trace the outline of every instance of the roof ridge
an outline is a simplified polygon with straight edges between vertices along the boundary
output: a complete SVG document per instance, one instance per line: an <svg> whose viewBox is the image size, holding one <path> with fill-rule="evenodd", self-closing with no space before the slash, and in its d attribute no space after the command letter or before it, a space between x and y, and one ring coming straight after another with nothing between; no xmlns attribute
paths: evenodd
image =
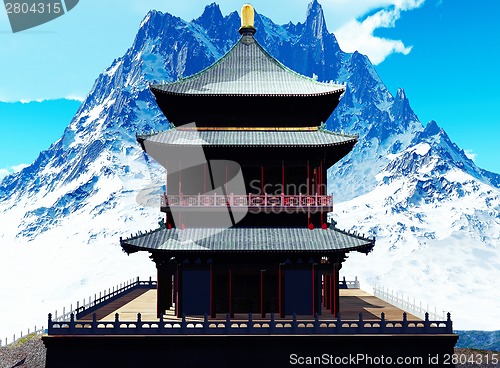
<svg viewBox="0 0 500 368"><path fill-rule="evenodd" d="M236 127L238 126L230 127L186 127L180 126L175 129L179 131L250 131L248 132L255 131L316 131L320 130L318 126L304 127L252 127Z"/></svg>

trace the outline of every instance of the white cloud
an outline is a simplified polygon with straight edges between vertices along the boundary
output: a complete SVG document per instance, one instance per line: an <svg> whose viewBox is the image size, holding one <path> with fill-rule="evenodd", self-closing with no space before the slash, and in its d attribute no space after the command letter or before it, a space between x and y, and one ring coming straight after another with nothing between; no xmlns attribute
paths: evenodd
<svg viewBox="0 0 500 368"><path fill-rule="evenodd" d="M11 168L14 173L20 172L21 171L25 168L29 166L28 164L22 163L17 165L16 165Z"/></svg>
<svg viewBox="0 0 500 368"><path fill-rule="evenodd" d="M0 181L1 181L7 176L11 174L12 173L8 171L10 170L4 169L0 169Z"/></svg>
<svg viewBox="0 0 500 368"><path fill-rule="evenodd" d="M407 46L400 40L394 40L378 37L374 35L375 30L382 28L394 28L397 20L401 17L401 12L412 10L418 8L424 4L425 0L382 0L376 2L378 6L374 8L372 2L372 6L358 7L356 19L352 19L341 25L334 32L342 49L347 52L351 52L358 51L368 56L373 64L379 64L385 60L388 56L394 53L409 54L412 48L411 46ZM366 14L375 9L379 9L373 14L362 20L358 20ZM341 2L346 0L338 0Z"/></svg>
<svg viewBox="0 0 500 368"><path fill-rule="evenodd" d="M2 181L6 176L19 172L30 165L22 163L21 164L15 165L8 168L0 168L0 181Z"/></svg>
<svg viewBox="0 0 500 368"><path fill-rule="evenodd" d="M64 98L67 100L77 101L82 102L84 101L86 97L85 96L73 95L68 95Z"/></svg>
<svg viewBox="0 0 500 368"><path fill-rule="evenodd" d="M468 149L464 150L465 155L470 159L470 160L475 161L477 157L477 153L475 153L471 150L473 149Z"/></svg>
<svg viewBox="0 0 500 368"><path fill-rule="evenodd" d="M86 99L85 98L77 95L69 95L63 98L47 99L40 98L38 99L16 99L2 98L0 95L0 103L20 103L24 104L37 103L41 103L55 101L62 100L75 101L82 102Z"/></svg>

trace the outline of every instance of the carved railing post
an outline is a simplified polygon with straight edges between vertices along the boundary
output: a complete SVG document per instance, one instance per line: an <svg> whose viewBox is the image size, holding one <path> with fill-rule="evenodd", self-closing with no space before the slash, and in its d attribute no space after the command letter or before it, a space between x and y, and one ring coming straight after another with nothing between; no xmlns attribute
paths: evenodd
<svg viewBox="0 0 500 368"><path fill-rule="evenodd" d="M115 334L118 334L120 327L119 314L117 313L115 313L114 317L115 317L113 325L113 327Z"/></svg>
<svg viewBox="0 0 500 368"><path fill-rule="evenodd" d="M182 334L187 334L187 326L186 317L185 313L182 313L181 326L181 330Z"/></svg>
<svg viewBox="0 0 500 368"><path fill-rule="evenodd" d="M320 328L319 314L317 312L315 315L314 325L314 329L315 333L318 333Z"/></svg>
<svg viewBox="0 0 500 368"><path fill-rule="evenodd" d="M270 333L273 334L275 330L275 325L276 325L274 312L271 313L270 326Z"/></svg>
<svg viewBox="0 0 500 368"><path fill-rule="evenodd" d="M429 333L430 331L430 327L429 314L427 311L425 314L424 327L424 331L425 333Z"/></svg>
<svg viewBox="0 0 500 368"><path fill-rule="evenodd" d="M446 325L448 334L449 333L453 333L453 329L451 317L451 313L449 311L447 314L447 318Z"/></svg>
<svg viewBox="0 0 500 368"><path fill-rule="evenodd" d="M230 331L230 324L231 326L230 319L230 314L228 313L226 313L225 327L225 331L227 335Z"/></svg>
<svg viewBox="0 0 500 368"><path fill-rule="evenodd" d="M253 331L253 323L252 314L250 313L249 312L248 317L247 330L250 335Z"/></svg>
<svg viewBox="0 0 500 368"><path fill-rule="evenodd" d="M408 329L407 313L405 312L403 312L402 330L403 333L407 333Z"/></svg>
<svg viewBox="0 0 500 368"><path fill-rule="evenodd" d="M141 333L142 331L142 317L141 313L138 313L137 316L136 327L136 331L137 333Z"/></svg>
<svg viewBox="0 0 500 368"><path fill-rule="evenodd" d="M70 334L74 334L75 323L74 318L75 317L73 313L71 313L70 317L69 328L69 332Z"/></svg>
<svg viewBox="0 0 500 368"><path fill-rule="evenodd" d="M382 334L385 333L386 327L385 313L383 311L381 314L380 329L380 331Z"/></svg>
<svg viewBox="0 0 500 368"><path fill-rule="evenodd" d="M50 312L48 315L48 333L49 335L53 333L53 328L52 315ZM6 346L7 344L7 338L6 340Z"/></svg>
<svg viewBox="0 0 500 368"><path fill-rule="evenodd" d="M295 334L297 333L297 328L298 326L296 313L294 311L293 315L292 324L292 333Z"/></svg>
<svg viewBox="0 0 500 368"><path fill-rule="evenodd" d="M164 326L165 326L163 314L160 314L158 327L159 329L159 334L164 334Z"/></svg>
<svg viewBox="0 0 500 368"><path fill-rule="evenodd" d="M341 314L339 313L337 313L336 326L336 332L337 334L341 334L342 332L342 327Z"/></svg>
<svg viewBox="0 0 500 368"><path fill-rule="evenodd" d="M364 326L363 315L360 311L358 321L358 327L357 332L359 333L363 333L364 331Z"/></svg>
<svg viewBox="0 0 500 368"><path fill-rule="evenodd" d="M92 321L91 326L92 334L95 334L97 330L97 317L96 313L93 313L92 317Z"/></svg>

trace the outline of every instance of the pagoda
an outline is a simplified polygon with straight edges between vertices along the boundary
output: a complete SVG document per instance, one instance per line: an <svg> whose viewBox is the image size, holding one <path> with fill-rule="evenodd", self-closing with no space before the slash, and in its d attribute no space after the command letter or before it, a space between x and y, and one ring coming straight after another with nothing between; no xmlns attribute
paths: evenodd
<svg viewBox="0 0 500 368"><path fill-rule="evenodd" d="M170 124L169 130L136 137L144 151L167 169L166 189L159 204L164 217L158 229L119 240L126 253L149 252L157 267L157 281L139 281L113 291L77 309L65 320L48 318L48 335L42 338L47 350L46 368L60 368L164 366L173 367L287 367L298 364L376 367L383 365L449 367L457 339L449 313L446 321L422 320L359 290L343 290L341 304L339 272L349 252L370 253L376 240L338 229L334 221L327 222L327 214L333 212L333 200L326 187L327 169L351 151L359 137L328 131L324 124L336 107L345 90L344 85L321 83L293 72L268 54L255 40L254 11L250 5L244 5L242 12L241 38L225 56L198 74L167 84L151 85L151 90Z"/></svg>
<svg viewBox="0 0 500 368"><path fill-rule="evenodd" d="M282 317L296 315L316 316L326 310L336 317L339 312L339 271L349 252L354 251L369 254L376 240L338 229L335 223L327 223L327 214L332 211L333 197L327 193L327 169L349 153L357 141L357 136L336 133L325 129L325 122L337 106L345 90L344 85L318 82L298 74L283 65L264 50L255 39L254 10L248 3L242 10L241 38L221 59L199 73L172 83L151 85L150 89L171 126L167 131L136 137L144 151L167 169L166 193L161 197L161 210L166 216L159 229L120 240L123 250L128 253L148 251L157 268L157 313L159 317L171 308L179 318L185 315L207 315L214 318L219 314L258 313L263 317L268 313L275 313Z"/></svg>

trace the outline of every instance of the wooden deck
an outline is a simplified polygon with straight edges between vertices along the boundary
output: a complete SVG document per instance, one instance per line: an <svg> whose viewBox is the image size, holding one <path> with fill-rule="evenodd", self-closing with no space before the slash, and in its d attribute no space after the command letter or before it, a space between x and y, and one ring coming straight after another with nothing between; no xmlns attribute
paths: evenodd
<svg viewBox="0 0 500 368"><path fill-rule="evenodd" d="M343 320L357 320L359 317L359 313L363 313L363 319L368 321L379 320L382 312L384 312L386 320L402 320L402 316L404 311L366 292L359 289L340 289L340 307L341 315ZM139 289L131 292L95 311L98 321L114 321L117 312L121 321L133 321L137 320L137 314L141 312L141 319L144 321L158 321L156 314L156 290L152 290ZM323 309L320 319L334 319L328 310ZM88 321L92 320L92 312L78 319L82 321ZM234 319L246 319L248 315L236 314ZM419 320L421 319L408 313L407 320ZM225 314L218 314L216 319L225 319ZM165 320L177 319L172 316L164 315ZM311 316L296 316L300 319L311 319ZM204 318L202 316L186 318L195 320ZM260 319L260 314L254 314L253 316L256 320ZM277 313L274 318L278 319Z"/></svg>
<svg viewBox="0 0 500 368"><path fill-rule="evenodd" d="M342 319L353 319L357 320L359 317L359 313L363 313L363 320L380 320L381 312L385 313L385 320L401 320L402 318L403 310L388 303L360 289L340 289L340 308ZM421 319L407 312L407 319L410 320L422 320Z"/></svg>

